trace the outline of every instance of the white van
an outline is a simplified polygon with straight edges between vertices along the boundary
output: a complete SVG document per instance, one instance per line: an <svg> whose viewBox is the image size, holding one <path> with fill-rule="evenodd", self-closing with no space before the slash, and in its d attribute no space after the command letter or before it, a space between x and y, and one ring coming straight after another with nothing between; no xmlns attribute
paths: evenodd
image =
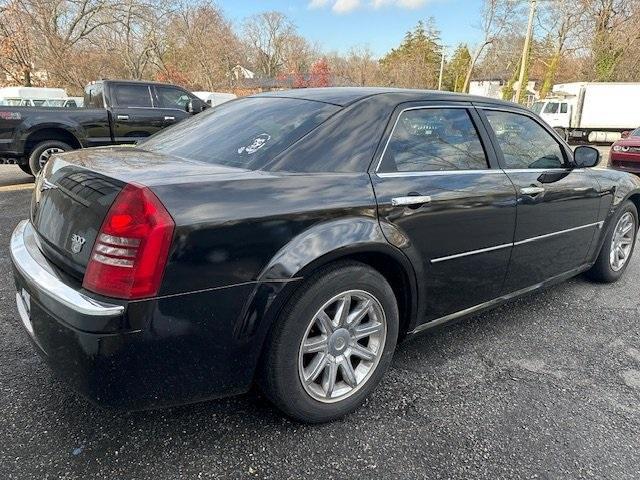
<svg viewBox="0 0 640 480"><path fill-rule="evenodd" d="M234 99L238 97L235 94L220 92L194 91L196 92L191 92L210 106L213 107Z"/></svg>

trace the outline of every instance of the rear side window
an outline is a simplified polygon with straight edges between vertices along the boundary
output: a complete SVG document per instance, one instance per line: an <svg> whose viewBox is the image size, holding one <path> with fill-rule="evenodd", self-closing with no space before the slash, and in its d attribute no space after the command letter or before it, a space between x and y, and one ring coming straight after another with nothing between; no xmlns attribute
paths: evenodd
<svg viewBox="0 0 640 480"><path fill-rule="evenodd" d="M466 109L438 109L419 109L403 111L399 116L387 145L381 162L380 171L385 172L446 171L488 169L485 153L475 127Z"/></svg>
<svg viewBox="0 0 640 480"><path fill-rule="evenodd" d="M186 110L186 107L190 99L189 95L185 92L179 89L170 87L164 87L158 86L156 89L160 107L167 108Z"/></svg>
<svg viewBox="0 0 640 480"><path fill-rule="evenodd" d="M84 105L88 108L104 108L103 91L103 86L101 83L87 86L85 92Z"/></svg>
<svg viewBox="0 0 640 480"><path fill-rule="evenodd" d="M341 108L334 105L313 101L285 98L251 97L225 103L213 109L208 110L162 131L139 144L143 149L204 162L251 169L256 169L262 167L285 149L323 122Z"/></svg>
<svg viewBox="0 0 640 480"><path fill-rule="evenodd" d="M149 87L144 85L132 85L123 84L114 86L114 96L116 104L121 107L141 107L152 108L152 102Z"/></svg>
<svg viewBox="0 0 640 480"><path fill-rule="evenodd" d="M538 169L561 168L565 167L565 159L559 144L542 126L527 116L509 112L499 111L485 111L487 118L496 136L505 161L505 169L525 169L534 168Z"/></svg>

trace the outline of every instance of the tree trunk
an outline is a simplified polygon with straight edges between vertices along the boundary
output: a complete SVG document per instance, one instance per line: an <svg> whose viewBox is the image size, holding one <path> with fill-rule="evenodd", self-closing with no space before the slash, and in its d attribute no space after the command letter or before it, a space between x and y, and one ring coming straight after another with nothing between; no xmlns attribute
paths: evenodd
<svg viewBox="0 0 640 480"><path fill-rule="evenodd" d="M552 90L553 86L555 82L555 78L558 68L560 57L560 52L556 51L552 57L550 61L547 69L544 76L543 83L540 90L540 98L544 100Z"/></svg>

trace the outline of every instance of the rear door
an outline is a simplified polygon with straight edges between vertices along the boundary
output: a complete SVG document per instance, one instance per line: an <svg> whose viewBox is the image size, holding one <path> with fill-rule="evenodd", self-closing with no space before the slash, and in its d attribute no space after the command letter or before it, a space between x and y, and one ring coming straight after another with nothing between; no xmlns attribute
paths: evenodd
<svg viewBox="0 0 640 480"><path fill-rule="evenodd" d="M389 240L404 249L411 258L426 292L426 298L420 300L427 306L424 321L433 320L491 300L500 295L510 256L516 220L515 191L510 180L499 167L479 117L469 104L457 103L404 104L397 108L383 143L372 178L377 199L380 219ZM391 240L391 232L396 232L400 240Z"/></svg>
<svg viewBox="0 0 640 480"><path fill-rule="evenodd" d="M583 266L592 241L602 225L598 218L600 200L599 185L586 169L571 168L572 152L549 127L540 122L534 115L522 110L508 110L489 107L479 107L489 129L501 164L517 191L517 225L514 240L514 249L505 286L506 293L535 285L540 282Z"/></svg>
<svg viewBox="0 0 640 480"><path fill-rule="evenodd" d="M114 139L116 143L134 143L139 140L155 133L164 127L163 112L158 109L154 108L152 90L150 86L142 84L115 83L110 85L111 110Z"/></svg>

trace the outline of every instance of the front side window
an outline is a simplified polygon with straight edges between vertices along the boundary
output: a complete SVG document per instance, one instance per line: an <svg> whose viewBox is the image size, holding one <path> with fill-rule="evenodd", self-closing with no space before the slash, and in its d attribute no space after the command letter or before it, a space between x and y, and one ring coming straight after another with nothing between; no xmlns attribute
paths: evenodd
<svg viewBox="0 0 640 480"><path fill-rule="evenodd" d="M536 102L532 105L531 110L534 112L538 114L540 114L541 113L544 106L544 102Z"/></svg>
<svg viewBox="0 0 640 480"><path fill-rule="evenodd" d="M121 107L138 107L151 108L152 104L150 92L148 86L142 85L131 85L123 84L114 86L114 93L116 104Z"/></svg>
<svg viewBox="0 0 640 480"><path fill-rule="evenodd" d="M194 116L156 134L138 145L146 150L214 164L251 169L261 168L286 148L318 126L341 108L334 105L313 101L285 98L249 97L244 99L226 103Z"/></svg>
<svg viewBox="0 0 640 480"><path fill-rule="evenodd" d="M381 163L381 172L446 171L488 169L486 156L474 125L466 109L426 108L405 111L400 114L386 148Z"/></svg>
<svg viewBox="0 0 640 480"><path fill-rule="evenodd" d="M544 113L554 114L558 112L559 104L560 103L555 102L551 102L547 104L544 110Z"/></svg>
<svg viewBox="0 0 640 480"><path fill-rule="evenodd" d="M568 104L566 103L562 103L560 109L560 113L562 113L564 114L568 112Z"/></svg>
<svg viewBox="0 0 640 480"><path fill-rule="evenodd" d="M485 111L487 118L496 136L505 161L505 169L534 169L563 168L565 164L565 159L561 148L557 141L539 124L527 116L519 114L501 111Z"/></svg>
<svg viewBox="0 0 640 480"><path fill-rule="evenodd" d="M160 107L185 110L190 99L189 95L182 90L170 87L162 87L158 86L156 89Z"/></svg>

